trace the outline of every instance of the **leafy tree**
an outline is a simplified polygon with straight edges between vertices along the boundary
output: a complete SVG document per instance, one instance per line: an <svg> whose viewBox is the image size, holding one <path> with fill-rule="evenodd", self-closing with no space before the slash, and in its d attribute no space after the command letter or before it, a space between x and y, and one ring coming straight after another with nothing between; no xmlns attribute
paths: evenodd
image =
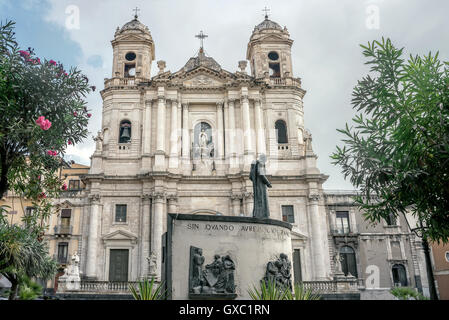
<svg viewBox="0 0 449 320"><path fill-rule="evenodd" d="M403 49L397 49L389 39L361 45L371 72L359 81L353 92L352 106L358 112L352 120L353 126L346 125L346 129L337 130L345 136L343 147L338 147L331 157L334 164L341 166L345 178L349 177L352 184L360 190L360 194L355 201L363 210L367 219L374 223L389 217L390 213L396 216L410 212L417 220L423 237L438 241L448 242L449 236L449 127L449 63L439 61L438 53L421 56L410 56L406 62L403 56Z"/></svg>
<svg viewBox="0 0 449 320"><path fill-rule="evenodd" d="M24 227L9 225L5 215L8 207L0 205L0 271L12 282L14 289L11 293L10 299L15 299L18 283L24 276L49 278L56 272L55 263L49 256L43 237L47 219L54 210L50 199L57 198L61 191L67 188L57 176L57 171L61 164L66 147L82 141L88 135L87 126L90 115L86 106L85 96L96 87L90 87L86 76L74 67L66 71L63 65L53 60L39 59L30 48L21 51L14 35L14 21L0 24L0 200L9 189L17 195L31 200L36 210L31 214L24 217Z"/></svg>

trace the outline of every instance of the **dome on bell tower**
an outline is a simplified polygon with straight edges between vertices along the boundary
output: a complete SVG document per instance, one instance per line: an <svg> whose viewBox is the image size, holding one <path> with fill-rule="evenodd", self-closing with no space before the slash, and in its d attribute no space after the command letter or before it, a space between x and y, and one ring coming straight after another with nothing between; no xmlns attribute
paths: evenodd
<svg viewBox="0 0 449 320"><path fill-rule="evenodd" d="M142 33L148 35L151 39L151 35L149 30L147 26L140 22L137 18L137 16L135 16L135 18L124 25L121 28L117 28L115 35L116 36L126 33Z"/></svg>
<svg viewBox="0 0 449 320"><path fill-rule="evenodd" d="M265 14L265 19L255 27L251 35L247 50L247 58L250 62L252 76L259 78L287 78L292 76L291 49L293 42L286 27L282 27L277 23L271 20Z"/></svg>
<svg viewBox="0 0 449 320"><path fill-rule="evenodd" d="M258 31L266 29L272 29L283 30L283 28L277 23L271 20L269 20L267 14L265 17L265 20L256 26L255 27L255 32L256 30Z"/></svg>
<svg viewBox="0 0 449 320"><path fill-rule="evenodd" d="M136 78L150 79L151 71L151 65L155 58L155 46L148 27L139 21L136 13L133 19L125 24L120 28L118 27L115 33L114 38L111 43L113 47L113 77L128 78Z"/></svg>

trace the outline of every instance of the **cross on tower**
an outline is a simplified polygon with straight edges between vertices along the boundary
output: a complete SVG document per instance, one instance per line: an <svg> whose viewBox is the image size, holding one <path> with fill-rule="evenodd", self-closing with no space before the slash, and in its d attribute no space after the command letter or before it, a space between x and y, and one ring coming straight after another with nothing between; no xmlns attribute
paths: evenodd
<svg viewBox="0 0 449 320"><path fill-rule="evenodd" d="M268 19L268 12L271 10L269 9L265 6L265 7L262 11L266 12L265 13L265 19Z"/></svg>
<svg viewBox="0 0 449 320"><path fill-rule="evenodd" d="M139 18L138 17L138 12L141 10L137 8L139 7L137 7L134 9L132 10L135 11L135 19Z"/></svg>
<svg viewBox="0 0 449 320"><path fill-rule="evenodd" d="M202 32L204 31L200 31L200 34L194 36L198 38L199 38L201 42L200 41L201 45L201 50L203 47L203 40L209 36L207 35L206 35Z"/></svg>

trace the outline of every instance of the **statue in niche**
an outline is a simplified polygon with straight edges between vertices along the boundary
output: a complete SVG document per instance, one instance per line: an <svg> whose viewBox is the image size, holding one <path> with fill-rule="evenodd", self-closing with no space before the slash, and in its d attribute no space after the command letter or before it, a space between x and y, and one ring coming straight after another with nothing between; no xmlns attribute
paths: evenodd
<svg viewBox="0 0 449 320"><path fill-rule="evenodd" d="M194 159L201 159L201 161L215 157L214 156L214 145L212 141L211 130L211 126L205 122L201 122L196 125L194 131L195 137L194 135L193 156Z"/></svg>
<svg viewBox="0 0 449 320"><path fill-rule="evenodd" d="M271 261L267 264L265 276L263 280L267 286L270 282L275 284L281 287L292 289L291 274L291 263L289 260L287 254L281 253L279 258L275 261Z"/></svg>
<svg viewBox="0 0 449 320"><path fill-rule="evenodd" d="M190 265L189 292L192 294L217 295L235 294L234 274L235 264L229 255L221 257L220 255L216 254L212 263L206 265L203 271L203 266L205 259L202 253L202 249L191 246L190 250Z"/></svg>
<svg viewBox="0 0 449 320"><path fill-rule="evenodd" d="M253 217L258 218L269 218L269 210L267 188L273 187L266 177L266 173L265 169L266 157L264 153L259 156L259 160L254 161L251 165L251 169L249 178L253 183L254 204L253 211Z"/></svg>
<svg viewBox="0 0 449 320"><path fill-rule="evenodd" d="M151 252L150 256L146 258L149 266L149 275L156 275L157 267L157 257L155 253L153 252Z"/></svg>

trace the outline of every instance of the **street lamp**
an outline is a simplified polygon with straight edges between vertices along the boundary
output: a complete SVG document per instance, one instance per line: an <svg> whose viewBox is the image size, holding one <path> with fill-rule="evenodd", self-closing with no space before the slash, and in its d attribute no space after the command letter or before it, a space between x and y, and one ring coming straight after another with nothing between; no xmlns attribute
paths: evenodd
<svg viewBox="0 0 449 320"><path fill-rule="evenodd" d="M433 273L430 255L429 242L428 244L427 238L423 232L426 227L422 223L421 219L418 218L419 223L419 227L412 228L405 213L403 213L404 217L411 232L412 232L418 237L422 239L422 243L424 251L426 263L426 267L428 278L430 297L431 300L438 300L438 297L435 285L435 281Z"/></svg>

